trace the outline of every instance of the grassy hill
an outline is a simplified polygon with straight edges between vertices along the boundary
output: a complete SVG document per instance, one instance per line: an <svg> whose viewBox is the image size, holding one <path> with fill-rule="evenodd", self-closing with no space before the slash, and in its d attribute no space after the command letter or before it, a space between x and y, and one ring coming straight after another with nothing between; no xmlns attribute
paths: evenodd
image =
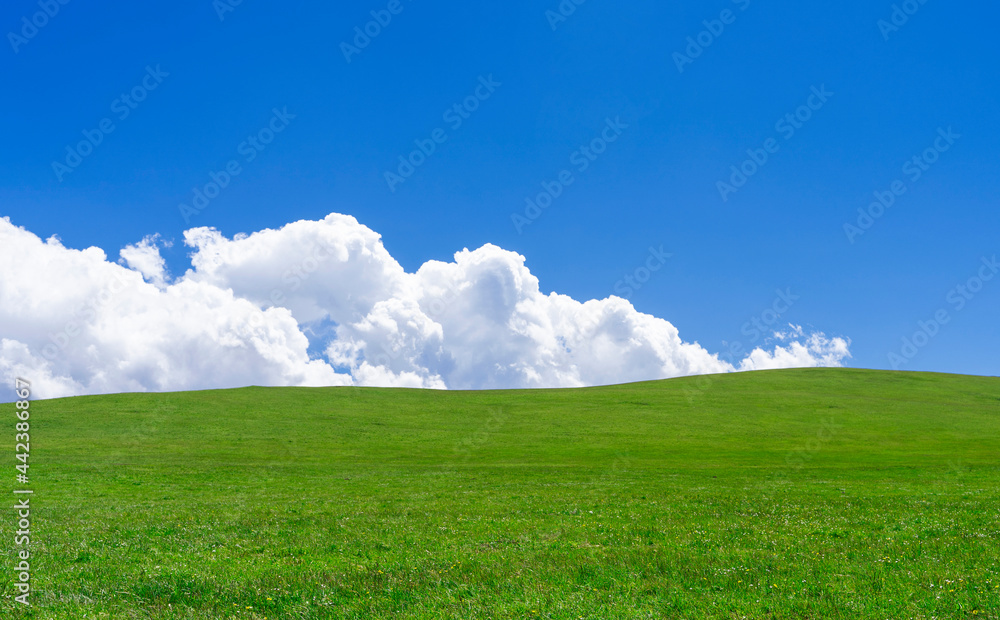
<svg viewBox="0 0 1000 620"><path fill-rule="evenodd" d="M804 369L709 376L586 389L458 392L362 388L268 388L70 398L32 403L32 466L35 618L568 618L999 618L1000 610L1000 378L838 369ZM0 517L4 598L0 616L13 616L13 514ZM3 461L13 483L13 428L1 438Z"/></svg>

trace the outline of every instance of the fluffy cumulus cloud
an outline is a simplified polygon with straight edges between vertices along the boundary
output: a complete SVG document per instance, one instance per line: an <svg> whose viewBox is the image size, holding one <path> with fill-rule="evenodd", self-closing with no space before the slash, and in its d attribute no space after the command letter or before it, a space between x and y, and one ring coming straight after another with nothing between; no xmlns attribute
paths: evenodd
<svg viewBox="0 0 1000 620"><path fill-rule="evenodd" d="M0 377L9 384L18 375L35 383L39 396L127 391L196 389L251 384L274 385L321 385L350 383L350 378L336 373L325 361L311 360L307 352L308 342L289 310L278 307L265 309L223 287L183 278L167 286L161 263L149 257L153 239L123 251L123 261L136 269L110 261L101 249L74 250L64 247L56 237L45 241L2 218L0 228Z"/></svg>
<svg viewBox="0 0 1000 620"><path fill-rule="evenodd" d="M191 270L172 279L159 252L163 241L154 235L122 249L118 261L109 260L101 249L68 249L56 238L45 240L0 218L0 381L11 383L16 375L33 380L40 396L151 390L177 390L248 385L372 385L462 389L596 385L695 374L798 366L839 365L849 354L847 341L797 329L775 335L781 343L770 350L756 349L735 367L695 343L685 343L672 323L638 311L618 297L581 302L557 293L543 294L521 255L490 245L457 253L451 262L429 261L409 274L385 250L378 235L349 216L333 214L320 221L298 221L282 228L228 238L210 227L187 230L183 242L192 249Z"/></svg>

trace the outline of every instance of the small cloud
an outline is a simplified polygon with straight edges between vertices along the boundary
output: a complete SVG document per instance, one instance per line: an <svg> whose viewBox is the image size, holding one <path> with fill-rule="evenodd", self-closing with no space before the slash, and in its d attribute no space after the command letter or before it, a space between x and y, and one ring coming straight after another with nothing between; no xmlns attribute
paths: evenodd
<svg viewBox="0 0 1000 620"><path fill-rule="evenodd" d="M158 246L167 247L172 247L172 242L162 241L159 233L145 237L141 242L127 246L121 250L119 263L127 265L131 269L137 271L142 274L145 280L162 289L166 286L169 278L166 268L166 264L160 253Z"/></svg>

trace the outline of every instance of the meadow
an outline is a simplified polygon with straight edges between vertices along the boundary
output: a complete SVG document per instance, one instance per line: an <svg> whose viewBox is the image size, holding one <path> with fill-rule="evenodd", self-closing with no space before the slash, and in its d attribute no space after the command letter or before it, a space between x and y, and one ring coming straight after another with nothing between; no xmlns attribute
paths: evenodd
<svg viewBox="0 0 1000 620"><path fill-rule="evenodd" d="M2 618L301 619L517 619L1000 618L1000 378L845 369L799 369L697 377L584 389L452 392L371 388L260 388L161 394L123 394L32 402L31 447L33 586L31 613L14 603L14 511L0 511ZM10 424L0 440L9 498L15 475L13 405L2 405Z"/></svg>

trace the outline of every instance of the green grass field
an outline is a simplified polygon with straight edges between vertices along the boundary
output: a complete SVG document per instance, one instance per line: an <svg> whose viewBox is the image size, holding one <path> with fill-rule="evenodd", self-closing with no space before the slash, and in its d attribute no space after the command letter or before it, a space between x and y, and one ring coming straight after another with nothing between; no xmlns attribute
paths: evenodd
<svg viewBox="0 0 1000 620"><path fill-rule="evenodd" d="M134 394L39 401L32 403L30 477L33 494L33 617L72 620L83 618L424 618L726 618L1000 618L1000 378L840 369L804 369L711 376L588 389L458 392L362 388L262 388L166 394ZM14 602L13 510L1 513L3 585L0 617L27 617ZM1 440L8 498L14 486L14 408L4 404L9 425Z"/></svg>

